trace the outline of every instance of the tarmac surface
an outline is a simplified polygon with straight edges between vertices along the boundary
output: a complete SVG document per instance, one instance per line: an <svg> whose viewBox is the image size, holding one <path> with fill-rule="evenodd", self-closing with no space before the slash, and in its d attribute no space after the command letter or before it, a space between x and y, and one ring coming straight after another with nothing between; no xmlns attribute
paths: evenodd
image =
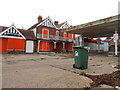
<svg viewBox="0 0 120 90"><path fill-rule="evenodd" d="M31 54L15 54L17 55L11 54L3 54L2 57L2 87L5 88L81 88L90 87L90 83L92 83L92 80L86 77L80 75L78 74L84 71L84 72L90 74L101 74L110 73L117 70L117 69L113 67L116 65L118 65L118 57L110 57L103 55L89 55L89 61L88 59L89 64L88 65L88 69L84 70L74 69L73 66L74 62L74 58L68 57L72 55L72 54Z"/></svg>

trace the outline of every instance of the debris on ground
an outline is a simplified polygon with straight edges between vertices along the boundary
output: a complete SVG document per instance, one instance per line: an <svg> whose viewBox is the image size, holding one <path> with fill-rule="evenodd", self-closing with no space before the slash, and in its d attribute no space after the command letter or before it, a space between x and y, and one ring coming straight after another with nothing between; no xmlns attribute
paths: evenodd
<svg viewBox="0 0 120 90"><path fill-rule="evenodd" d="M96 75L86 75L88 74L84 75L93 80L93 83L91 83L91 87L97 87L101 85L105 85L103 84L115 87L117 86L120 87L120 70L116 71L110 74Z"/></svg>
<svg viewBox="0 0 120 90"><path fill-rule="evenodd" d="M120 65L116 65L116 66L113 67L119 69L120 69Z"/></svg>

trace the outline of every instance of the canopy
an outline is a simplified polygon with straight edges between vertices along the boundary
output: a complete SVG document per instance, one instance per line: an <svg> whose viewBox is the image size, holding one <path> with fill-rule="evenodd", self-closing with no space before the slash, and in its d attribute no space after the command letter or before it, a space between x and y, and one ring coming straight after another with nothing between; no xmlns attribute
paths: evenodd
<svg viewBox="0 0 120 90"><path fill-rule="evenodd" d="M115 15L117 16L114 16L106 18L91 22L75 26L71 27L67 29L62 30L70 33L79 34L80 34L84 37L88 37L92 38L96 37L100 37L113 36L113 35L115 32L116 29L118 33L120 36L120 28L119 30L120 24L119 26L120 18L119 17L120 15Z"/></svg>

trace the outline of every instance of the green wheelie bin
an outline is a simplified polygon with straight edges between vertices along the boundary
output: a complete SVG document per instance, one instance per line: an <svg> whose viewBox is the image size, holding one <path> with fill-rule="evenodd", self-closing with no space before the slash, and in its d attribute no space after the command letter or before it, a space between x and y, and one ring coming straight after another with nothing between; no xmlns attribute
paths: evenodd
<svg viewBox="0 0 120 90"><path fill-rule="evenodd" d="M81 69L84 70L82 69L87 69L88 67L88 50L83 46L75 46L73 47L74 49L74 60L75 64L73 64L73 68Z"/></svg>

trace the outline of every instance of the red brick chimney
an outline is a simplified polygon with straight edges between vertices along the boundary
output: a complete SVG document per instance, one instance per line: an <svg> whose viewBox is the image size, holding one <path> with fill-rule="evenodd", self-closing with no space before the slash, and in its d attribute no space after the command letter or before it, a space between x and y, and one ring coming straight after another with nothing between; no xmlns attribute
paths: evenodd
<svg viewBox="0 0 120 90"><path fill-rule="evenodd" d="M57 27L58 24L58 21L54 21L54 23Z"/></svg>
<svg viewBox="0 0 120 90"><path fill-rule="evenodd" d="M38 22L41 22L42 20L42 16L39 16L38 18Z"/></svg>

